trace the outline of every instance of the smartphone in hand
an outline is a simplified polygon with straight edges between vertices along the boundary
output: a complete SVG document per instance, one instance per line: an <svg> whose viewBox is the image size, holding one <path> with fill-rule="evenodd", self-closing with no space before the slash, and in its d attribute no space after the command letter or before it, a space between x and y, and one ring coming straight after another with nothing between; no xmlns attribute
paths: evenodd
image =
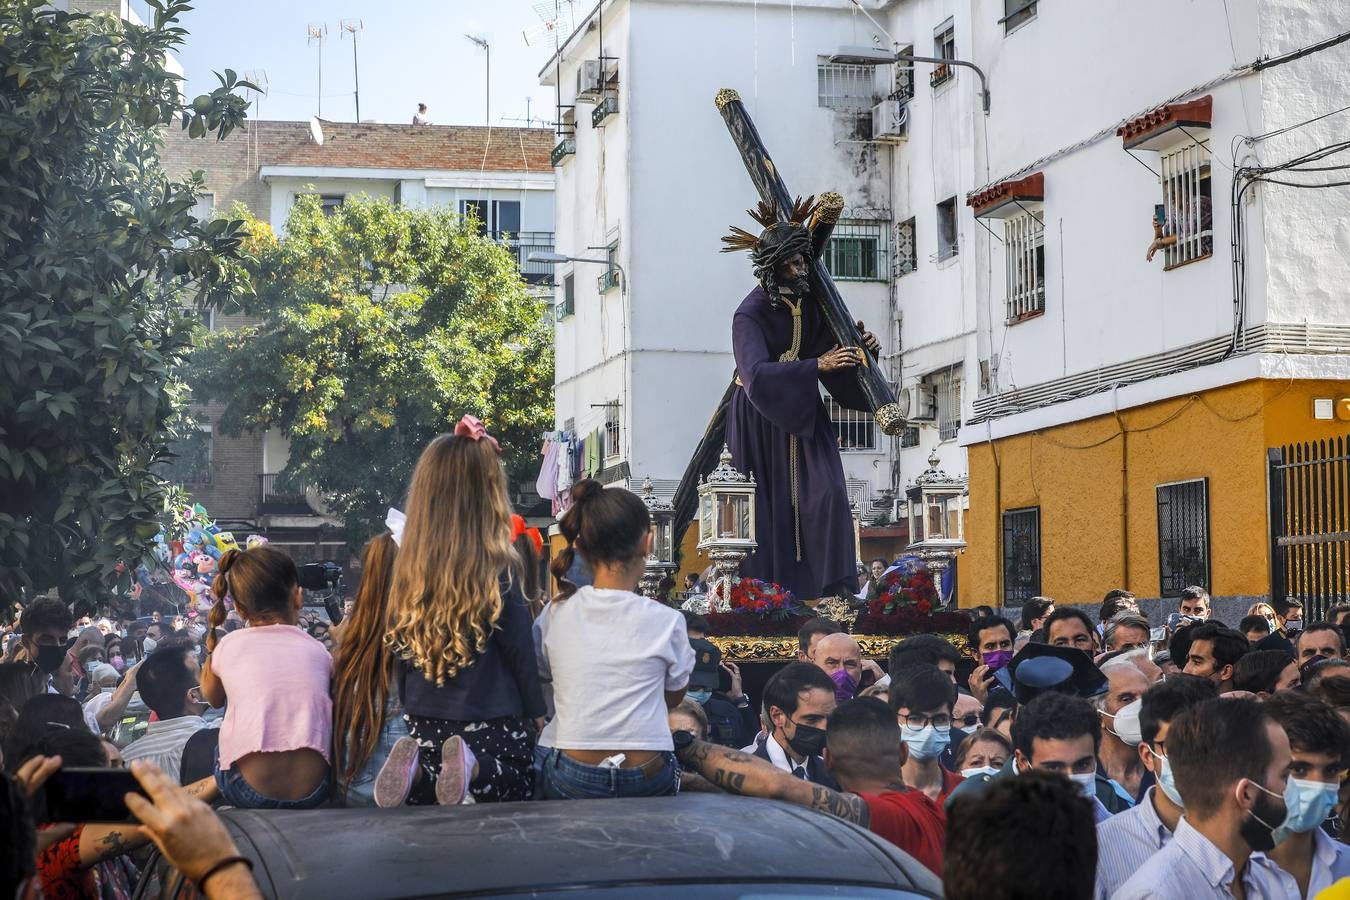
<svg viewBox="0 0 1350 900"><path fill-rule="evenodd" d="M130 792L146 794L129 770L122 768L100 768L70 767L63 768L52 775L44 787L43 798L45 809L38 809L42 822L128 822L135 821L124 801L125 795Z"/></svg>

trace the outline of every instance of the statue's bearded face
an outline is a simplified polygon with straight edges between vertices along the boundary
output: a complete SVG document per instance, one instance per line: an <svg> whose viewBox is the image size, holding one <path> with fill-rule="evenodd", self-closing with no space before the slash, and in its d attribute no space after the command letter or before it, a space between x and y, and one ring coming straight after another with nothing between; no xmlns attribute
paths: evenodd
<svg viewBox="0 0 1350 900"><path fill-rule="evenodd" d="M808 265L804 255L800 253L796 253L783 260L778 266L775 273L777 282L780 292L796 297L804 296L809 291Z"/></svg>

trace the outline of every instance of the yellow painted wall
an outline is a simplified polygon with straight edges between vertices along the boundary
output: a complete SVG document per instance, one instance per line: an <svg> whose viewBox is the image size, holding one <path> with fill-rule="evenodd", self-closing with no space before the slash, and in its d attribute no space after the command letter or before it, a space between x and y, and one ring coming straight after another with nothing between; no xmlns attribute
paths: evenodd
<svg viewBox="0 0 1350 900"><path fill-rule="evenodd" d="M1261 595L1269 591L1266 477L1266 447L1285 443L1347 434L1350 423L1312 420L1312 398L1350 396L1350 382L1272 382L1258 379L1121 412L1125 438L1114 416L1108 415L969 447L970 509L966 527L969 546L961 561L960 601L963 606L997 602L1001 595L1001 513L1022 507L1040 506L1042 593L1065 603L1096 603L1111 588L1124 587L1143 597L1159 597L1156 486L1201 477L1209 478L1211 592L1216 595Z"/></svg>

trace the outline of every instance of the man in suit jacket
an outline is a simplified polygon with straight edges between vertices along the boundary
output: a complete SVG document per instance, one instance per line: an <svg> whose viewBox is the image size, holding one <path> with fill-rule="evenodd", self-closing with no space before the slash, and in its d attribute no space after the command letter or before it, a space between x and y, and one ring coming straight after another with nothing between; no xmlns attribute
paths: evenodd
<svg viewBox="0 0 1350 900"><path fill-rule="evenodd" d="M764 706L767 722L772 730L760 736L744 750L801 779L837 790L839 785L826 769L821 755L825 745L827 721L836 704L834 683L821 669L809 663L792 663L782 669L771 678L764 689Z"/></svg>

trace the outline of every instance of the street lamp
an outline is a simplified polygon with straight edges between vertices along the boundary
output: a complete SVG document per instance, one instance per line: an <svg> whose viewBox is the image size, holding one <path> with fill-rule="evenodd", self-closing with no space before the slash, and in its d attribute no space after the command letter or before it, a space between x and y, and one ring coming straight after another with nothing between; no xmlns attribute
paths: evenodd
<svg viewBox="0 0 1350 900"><path fill-rule="evenodd" d="M940 585L942 572L951 565L957 553L967 546L963 532L962 499L968 489L965 477L952 477L939 468L940 461L935 448L928 458L928 468L916 478L906 490L910 543L908 550L924 560L934 575L934 580Z"/></svg>
<svg viewBox="0 0 1350 900"><path fill-rule="evenodd" d="M673 530L674 508L669 501L656 496L651 478L646 478L643 482L640 495L651 516L652 545L641 581L643 592L646 596L664 601L659 592L660 583L675 569Z"/></svg>
<svg viewBox="0 0 1350 900"><path fill-rule="evenodd" d="M868 66L879 66L905 62L920 62L967 67L973 70L978 76L981 82L981 95L984 114L988 115L990 111L990 94L985 73L975 64L968 61L952 58L927 57L915 56L909 53L901 54L888 50L864 46L847 46L837 49L829 58L829 63Z"/></svg>
<svg viewBox="0 0 1350 900"><path fill-rule="evenodd" d="M550 252L533 252L528 255L527 262L548 265L555 265L568 262L589 263L607 265L618 271L620 278L621 295L626 298L627 288L627 279L625 271L619 263L607 259L585 258Z"/></svg>
<svg viewBox="0 0 1350 900"><path fill-rule="evenodd" d="M756 511L756 483L753 477L742 473L734 467L729 449L725 444L717 467L698 485L699 509L699 535L698 550L707 552L718 574L718 580L714 590L714 611L729 612L732 579L739 577L740 562L757 548L755 525Z"/></svg>

